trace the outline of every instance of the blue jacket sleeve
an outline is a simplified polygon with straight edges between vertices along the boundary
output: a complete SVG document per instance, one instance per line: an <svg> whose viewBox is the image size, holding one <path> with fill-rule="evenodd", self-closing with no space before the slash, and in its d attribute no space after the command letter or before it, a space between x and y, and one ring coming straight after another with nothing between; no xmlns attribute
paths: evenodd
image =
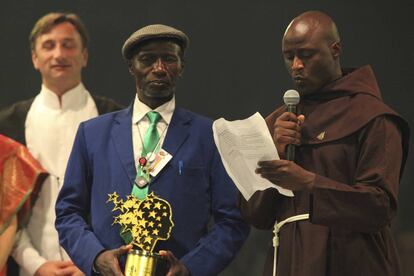
<svg viewBox="0 0 414 276"><path fill-rule="evenodd" d="M211 199L212 205L211 205L214 223L207 235L200 240L195 248L181 258L181 262L187 267L193 276L209 276L218 274L230 263L242 246L249 233L250 228L243 220L237 207L238 194L234 184L227 174L224 168L220 156L215 148L215 152L210 169Z"/></svg>
<svg viewBox="0 0 414 276"><path fill-rule="evenodd" d="M60 243L69 254L75 264L87 275L93 274L92 269L94 260L97 255L105 249L96 237L87 221L89 216L90 206L90 194L92 178L90 167L91 165L88 159L88 150L85 143L84 128L82 123L78 130L66 170L64 184L59 194L56 204L56 218L55 225L59 235Z"/></svg>

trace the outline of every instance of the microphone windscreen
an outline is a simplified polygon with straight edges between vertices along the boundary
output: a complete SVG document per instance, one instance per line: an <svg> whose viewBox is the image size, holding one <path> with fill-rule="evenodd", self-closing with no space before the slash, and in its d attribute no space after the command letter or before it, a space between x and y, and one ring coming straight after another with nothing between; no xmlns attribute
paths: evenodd
<svg viewBox="0 0 414 276"><path fill-rule="evenodd" d="M300 97L299 93L295 90L291 89L292 90L287 90L284 94L283 99L285 104L288 105L297 105L300 101Z"/></svg>

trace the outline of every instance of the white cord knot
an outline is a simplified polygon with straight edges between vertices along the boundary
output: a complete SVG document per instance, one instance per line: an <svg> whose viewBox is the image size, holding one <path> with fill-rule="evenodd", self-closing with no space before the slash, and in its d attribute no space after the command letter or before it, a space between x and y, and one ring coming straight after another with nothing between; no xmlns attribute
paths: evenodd
<svg viewBox="0 0 414 276"><path fill-rule="evenodd" d="M279 238L278 233L279 235L280 230L285 224L296 221L309 219L309 214L300 214L302 215L298 215L290 217L278 223L277 221L275 222L273 232L274 236L273 236L274 256L273 272L273 276L276 276L277 258L277 251L279 244Z"/></svg>

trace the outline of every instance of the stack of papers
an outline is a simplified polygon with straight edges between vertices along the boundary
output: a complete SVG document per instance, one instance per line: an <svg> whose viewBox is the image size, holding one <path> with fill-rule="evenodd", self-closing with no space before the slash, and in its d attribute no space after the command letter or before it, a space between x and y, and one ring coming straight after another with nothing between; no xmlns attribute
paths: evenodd
<svg viewBox="0 0 414 276"><path fill-rule="evenodd" d="M266 179L255 173L258 161L269 160L279 160L278 153L264 119L258 112L257 112L250 117L244 120L228 121L222 118L214 121L213 126L214 140L222 159L225 169L245 199L248 200L256 191L274 188L278 190L280 194L292 197L294 192L276 185Z"/></svg>

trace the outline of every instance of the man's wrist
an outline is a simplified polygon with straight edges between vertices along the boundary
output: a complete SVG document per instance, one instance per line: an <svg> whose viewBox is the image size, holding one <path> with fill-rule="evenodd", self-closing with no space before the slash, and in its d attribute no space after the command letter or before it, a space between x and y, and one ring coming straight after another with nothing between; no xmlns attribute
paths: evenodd
<svg viewBox="0 0 414 276"><path fill-rule="evenodd" d="M98 270L96 262L97 262L98 258L105 250L103 250L97 254L93 262L92 267L92 271L96 274L100 274L99 270Z"/></svg>

